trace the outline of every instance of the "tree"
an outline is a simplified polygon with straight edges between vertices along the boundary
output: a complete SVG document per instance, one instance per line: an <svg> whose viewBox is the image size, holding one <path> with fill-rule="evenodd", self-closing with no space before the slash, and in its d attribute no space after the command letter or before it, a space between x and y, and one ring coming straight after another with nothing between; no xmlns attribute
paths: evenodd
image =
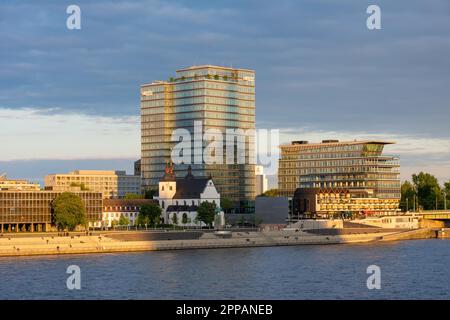
<svg viewBox="0 0 450 320"><path fill-rule="evenodd" d="M206 201L201 203L198 207L197 211L197 215L196 219L205 223L206 225L211 226L213 222L215 217L216 205L214 202L210 202Z"/></svg>
<svg viewBox="0 0 450 320"><path fill-rule="evenodd" d="M437 179L433 175L426 173L421 172L417 175L413 173L412 179L417 193L419 204L423 209L428 210L434 210L440 201L442 196L439 184Z"/></svg>
<svg viewBox="0 0 450 320"><path fill-rule="evenodd" d="M183 224L187 224L188 222L188 217L186 213L183 213L182 218L182 222Z"/></svg>
<svg viewBox="0 0 450 320"><path fill-rule="evenodd" d="M80 197L73 193L68 192L64 192L57 196L52 203L53 220L58 229L67 230L73 230L79 225L85 225L87 222L85 205Z"/></svg>
<svg viewBox="0 0 450 320"><path fill-rule="evenodd" d="M413 184L408 181L406 181L402 183L401 188L401 196L400 207L403 211L412 210L414 207L415 195L416 195Z"/></svg>
<svg viewBox="0 0 450 320"><path fill-rule="evenodd" d="M277 197L278 195L278 189L272 189L268 190L259 196L264 197Z"/></svg>
<svg viewBox="0 0 450 320"><path fill-rule="evenodd" d="M222 198L220 204L221 208L223 209L225 213L228 213L229 211L233 206L233 205L232 201L228 198Z"/></svg>
<svg viewBox="0 0 450 320"><path fill-rule="evenodd" d="M177 213L174 213L172 216L172 221L173 225L177 225L178 223L178 218Z"/></svg>
<svg viewBox="0 0 450 320"><path fill-rule="evenodd" d="M153 199L155 195L156 197L159 193L157 189L149 189L151 190L146 190L144 194L144 198L147 199Z"/></svg>
<svg viewBox="0 0 450 320"><path fill-rule="evenodd" d="M158 223L160 218L161 212L161 208L156 204L150 203L152 204L146 204L141 206L138 217L137 224L140 225L154 225Z"/></svg>
<svg viewBox="0 0 450 320"><path fill-rule="evenodd" d="M118 224L122 226L126 226L130 225L130 221L126 216L122 215L121 215L119 220L118 223Z"/></svg>
<svg viewBox="0 0 450 320"><path fill-rule="evenodd" d="M143 199L144 197L145 196L141 194L131 193L126 193L124 199Z"/></svg>
<svg viewBox="0 0 450 320"><path fill-rule="evenodd" d="M79 183L73 182L69 185L72 187L80 187L80 190L83 191L89 191L89 188L86 187L84 183Z"/></svg>

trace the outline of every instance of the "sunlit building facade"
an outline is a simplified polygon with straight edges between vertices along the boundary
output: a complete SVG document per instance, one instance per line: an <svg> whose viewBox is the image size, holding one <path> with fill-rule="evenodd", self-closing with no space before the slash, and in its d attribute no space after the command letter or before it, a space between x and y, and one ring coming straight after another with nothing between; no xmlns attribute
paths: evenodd
<svg viewBox="0 0 450 320"><path fill-rule="evenodd" d="M141 181L139 175L127 175L125 171L101 170L76 170L65 174L50 174L45 177L45 187L60 191L71 191L75 187L80 187L81 190L100 192L102 193L105 199L114 198L124 198L126 194L130 193L137 194L141 194Z"/></svg>
<svg viewBox="0 0 450 320"><path fill-rule="evenodd" d="M219 191L223 197L231 200L237 210L242 211L253 206L255 195L255 169L250 160L251 155L254 151L254 142L246 138L245 149L245 163L225 164L227 154L224 142L223 158L224 164L208 164L201 161L195 161L195 155L201 154L208 142L200 136L194 136L194 123L201 124L202 133L209 129L218 129L225 136L227 129L241 130L247 132L255 129L255 87L254 80L255 74L253 70L241 69L206 65L204 66L193 66L186 69L177 70L175 77L171 77L168 81L158 81L141 86L141 175L144 189L158 189L158 182L162 179L167 162L171 159L171 149L177 143L170 140L175 129L186 129L191 133L193 140L191 153L192 157L191 165L193 174L197 176L212 176ZM176 176L186 176L189 163L176 163Z"/></svg>
<svg viewBox="0 0 450 320"><path fill-rule="evenodd" d="M280 145L281 153L279 162L278 181L280 196L292 196L297 188L342 188L347 189L361 198L400 199L399 158L383 154L384 146L393 143L382 141L358 141L340 142L336 140L325 140L320 143L309 143L305 141L294 141L290 144Z"/></svg>
<svg viewBox="0 0 450 320"><path fill-rule="evenodd" d="M62 192L51 190L36 190L32 191L8 190L0 191L0 224L1 232L13 232L26 231L30 232L39 231L50 231L53 223L52 207L52 203ZM80 197L85 206L87 219L91 227L99 224L101 220L103 201L102 193L98 192L84 191L70 191Z"/></svg>

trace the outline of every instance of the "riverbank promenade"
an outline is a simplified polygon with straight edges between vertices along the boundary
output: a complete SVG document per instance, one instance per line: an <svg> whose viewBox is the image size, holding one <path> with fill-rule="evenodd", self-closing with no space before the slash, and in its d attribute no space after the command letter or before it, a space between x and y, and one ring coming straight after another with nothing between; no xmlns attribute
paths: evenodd
<svg viewBox="0 0 450 320"><path fill-rule="evenodd" d="M195 231L137 232L106 232L89 235L71 234L67 235L49 234L22 235L6 234L0 237L0 256L20 256L74 254L125 252L167 250L198 249L275 246L339 244L354 243L366 243L371 242L434 238L438 237L438 232L433 229L407 230L372 228L350 228L348 229L323 231L319 233L312 231L293 230L261 232L257 231L236 231L225 233Z"/></svg>

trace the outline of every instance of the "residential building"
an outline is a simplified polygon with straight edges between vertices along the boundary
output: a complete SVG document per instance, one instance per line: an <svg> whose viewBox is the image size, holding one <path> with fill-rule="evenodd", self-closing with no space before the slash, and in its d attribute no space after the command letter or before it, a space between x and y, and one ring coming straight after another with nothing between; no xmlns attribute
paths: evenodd
<svg viewBox="0 0 450 320"><path fill-rule="evenodd" d="M220 224L224 224L224 213L220 209L220 194L217 190L211 177L194 177L192 170L189 166L186 176L179 178L176 177L173 164L166 167L165 174L159 183L159 196L154 198L157 199L162 210L165 223L172 224L174 221L174 215L176 215L176 220L178 225L187 226L204 226L204 223L198 222L196 220L198 206L203 202L215 203L217 208L217 214L220 220Z"/></svg>
<svg viewBox="0 0 450 320"><path fill-rule="evenodd" d="M105 199L103 202L102 227L111 227L113 221L119 222L120 217L123 216L129 219L130 223L130 226L134 226L136 223L141 207L141 206L151 204L158 204L158 201L151 199Z"/></svg>
<svg viewBox="0 0 450 320"><path fill-rule="evenodd" d="M140 89L141 97L141 167L143 188L157 190L159 181L163 178L166 161L171 158L171 150L178 141L172 141L172 134L177 129L186 129L193 137L200 123L200 138L191 139L191 163L177 163L176 175L182 176L186 175L189 164L195 176L212 176L216 187L222 196L231 200L236 212L254 211L255 185L254 151L255 109L255 74L253 70L206 65L177 70L175 76L166 81L157 81L142 85ZM205 163L202 158L203 151L208 142L204 140L203 135L208 129L215 129L225 136L231 130L237 137L245 139L244 145L236 143L242 149L231 148L234 154L228 154L225 146L223 152L223 163ZM243 155L245 159L244 163L237 161L238 154ZM231 164L226 164L227 157L234 160Z"/></svg>
<svg viewBox="0 0 450 320"><path fill-rule="evenodd" d="M127 193L141 194L140 181L140 176L132 175L127 175L125 171L99 170L76 170L65 174L53 174L45 176L45 187L51 187L55 190L62 191L70 190L71 187L78 186L83 190L87 190L102 193L104 198L124 198Z"/></svg>
<svg viewBox="0 0 450 320"><path fill-rule="evenodd" d="M30 190L26 191L14 190L2 190L0 193L0 218L1 232L36 231L50 231L53 224L51 202L63 192L51 190ZM90 191L72 191L72 192L79 196L83 201L85 205L87 218L90 226L98 225L101 219L102 209L102 193Z"/></svg>
<svg viewBox="0 0 450 320"><path fill-rule="evenodd" d="M264 173L264 167L259 165L255 166L255 186L256 196L258 196L262 194L268 190L268 180L265 174Z"/></svg>
<svg viewBox="0 0 450 320"><path fill-rule="evenodd" d="M39 184L37 183L33 183L26 180L20 179L9 179L4 175L0 175L0 190L8 190L27 191L40 190L41 188Z"/></svg>
<svg viewBox="0 0 450 320"><path fill-rule="evenodd" d="M336 140L325 140L320 143L309 143L305 141L294 141L290 144L280 145L281 153L278 172L279 196L292 196L297 188L332 188L347 189L351 192L357 192L359 198L393 199L399 202L400 196L399 161L397 157L382 154L384 147L392 142L370 140L366 141L352 141L340 142Z"/></svg>

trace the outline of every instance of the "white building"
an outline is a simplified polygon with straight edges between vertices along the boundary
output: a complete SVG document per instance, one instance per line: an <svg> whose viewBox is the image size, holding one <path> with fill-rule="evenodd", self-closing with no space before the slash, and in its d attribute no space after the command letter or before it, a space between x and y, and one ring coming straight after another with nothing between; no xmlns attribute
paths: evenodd
<svg viewBox="0 0 450 320"><path fill-rule="evenodd" d="M130 221L129 226L134 226L136 223L142 205L154 204L157 202L152 199L104 199L103 204L102 221L100 225L96 225L96 227L111 227L114 220L118 224L122 215Z"/></svg>
<svg viewBox="0 0 450 320"><path fill-rule="evenodd" d="M217 216L218 220L222 226L224 223L224 214L220 207L220 194L217 190L211 177L193 177L190 166L186 176L182 178L176 178L173 172L173 165L166 167L165 175L159 183L159 196L154 198L159 201L165 223L174 224L174 216L176 216L175 220L177 225L184 226L204 226L205 224L196 221L197 209L200 204L205 201L215 203L218 209Z"/></svg>
<svg viewBox="0 0 450 320"><path fill-rule="evenodd" d="M263 171L263 166L259 165L255 166L255 188L256 196L260 195L268 190L268 180L266 176Z"/></svg>

